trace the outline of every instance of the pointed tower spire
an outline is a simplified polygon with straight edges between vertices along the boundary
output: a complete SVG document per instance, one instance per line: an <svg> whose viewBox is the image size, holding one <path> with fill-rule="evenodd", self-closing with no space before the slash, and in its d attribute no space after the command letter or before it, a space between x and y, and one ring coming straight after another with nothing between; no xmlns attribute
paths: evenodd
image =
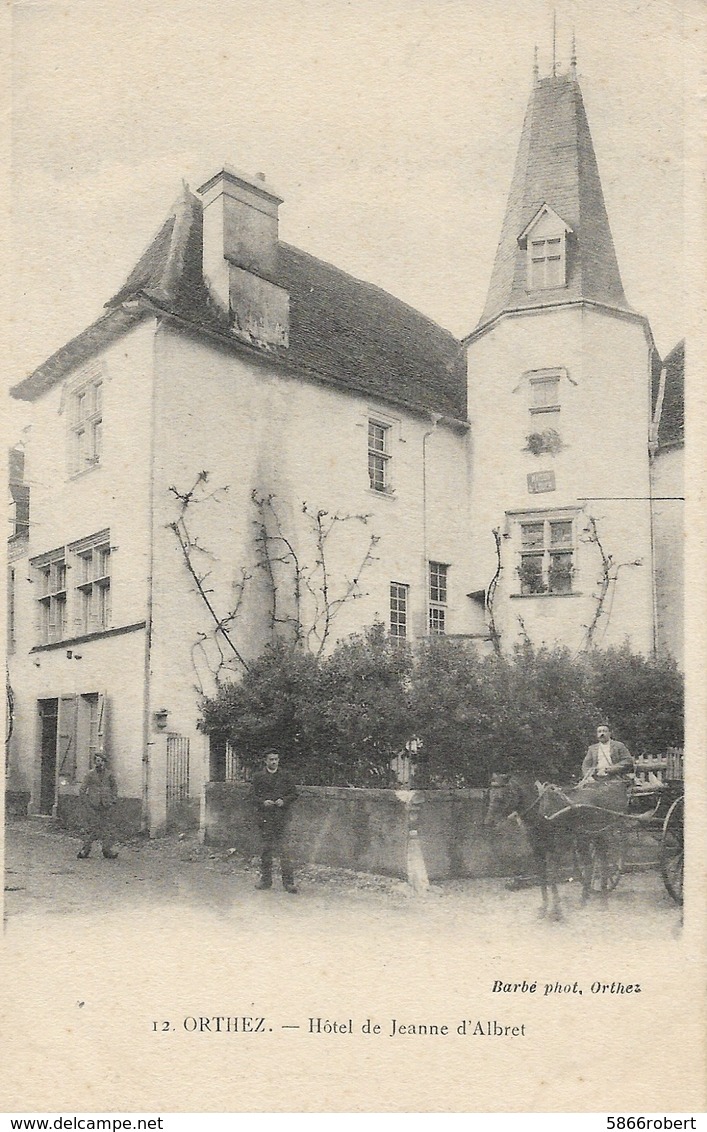
<svg viewBox="0 0 707 1132"><path fill-rule="evenodd" d="M570 78L576 81L577 77L577 66L576 43L576 39L574 30L573 28L572 37L572 44L570 68Z"/></svg>
<svg viewBox="0 0 707 1132"><path fill-rule="evenodd" d="M551 306L587 299L630 311L624 294L605 205L597 164L579 84L571 74L539 79L531 92L522 132L502 231L480 327L505 311ZM550 261L555 253L545 249L548 260L543 279L533 278L532 241L548 239L548 225L557 227L562 242L560 263Z"/></svg>
<svg viewBox="0 0 707 1132"><path fill-rule="evenodd" d="M538 51L538 46L535 44L534 53L533 76L534 85L539 82L539 74Z"/></svg>
<svg viewBox="0 0 707 1132"><path fill-rule="evenodd" d="M552 78L556 77L556 9L553 9L553 22L552 45Z"/></svg>

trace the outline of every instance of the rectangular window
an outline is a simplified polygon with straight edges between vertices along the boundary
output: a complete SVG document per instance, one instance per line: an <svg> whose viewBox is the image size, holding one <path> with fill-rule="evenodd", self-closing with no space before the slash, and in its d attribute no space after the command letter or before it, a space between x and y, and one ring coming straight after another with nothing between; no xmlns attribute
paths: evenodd
<svg viewBox="0 0 707 1132"><path fill-rule="evenodd" d="M49 556L33 561L35 583L37 587L39 638L40 644L47 644L64 639L68 634L66 581L66 567L63 548Z"/></svg>
<svg viewBox="0 0 707 1132"><path fill-rule="evenodd" d="M102 454L103 402L103 381L97 378L86 383L73 391L69 407L70 447L69 461L71 474L75 474L100 463Z"/></svg>
<svg viewBox="0 0 707 1132"><path fill-rule="evenodd" d="M541 520L520 521L520 560L518 569L522 595L571 593L574 570L574 523L572 519L558 518L546 518Z"/></svg>
<svg viewBox="0 0 707 1132"><path fill-rule="evenodd" d="M408 586L400 583L390 582L390 636L402 639L407 638L408 613Z"/></svg>
<svg viewBox="0 0 707 1132"><path fill-rule="evenodd" d="M446 612L448 588L448 565L437 562L429 562L429 633L434 634L444 634L446 630Z"/></svg>
<svg viewBox="0 0 707 1132"><path fill-rule="evenodd" d="M369 482L371 489L384 493L390 491L389 474L390 448L390 426L369 418L368 425L368 466Z"/></svg>
<svg viewBox="0 0 707 1132"><path fill-rule="evenodd" d="M530 378L531 400L530 409L531 413L552 411L559 408L559 376L550 376Z"/></svg>
<svg viewBox="0 0 707 1132"><path fill-rule="evenodd" d="M429 613L429 630L431 634L440 635L444 635L446 631L446 609L430 606Z"/></svg>
<svg viewBox="0 0 707 1132"><path fill-rule="evenodd" d="M530 290L546 289L564 286L566 281L565 268L565 238L562 234L554 237L529 241L530 279Z"/></svg>
<svg viewBox="0 0 707 1132"><path fill-rule="evenodd" d="M77 608L77 616L79 623L79 632L83 634L104 630L110 627L111 616L110 548L107 531L96 537L95 543L84 539L79 546L74 548L76 556L78 580L76 588Z"/></svg>

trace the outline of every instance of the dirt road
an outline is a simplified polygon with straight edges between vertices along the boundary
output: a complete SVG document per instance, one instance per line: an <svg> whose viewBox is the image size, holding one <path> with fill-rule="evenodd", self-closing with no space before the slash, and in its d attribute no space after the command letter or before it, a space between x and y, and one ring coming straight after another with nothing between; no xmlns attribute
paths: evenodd
<svg viewBox="0 0 707 1132"><path fill-rule="evenodd" d="M237 907L244 915L238 918L245 931L254 929L260 919L269 925L273 917L329 924L339 932L345 925L357 934L397 924L409 931L421 927L447 933L465 923L473 923L475 936L492 940L517 930L521 922L527 930L537 931L538 890L509 891L504 880L455 880L432 886L425 899L414 896L406 883L395 879L313 866L298 869L299 895L286 895L276 881L271 892L256 892L257 861L244 861L226 850L200 845L196 835L124 844L116 861L104 860L97 845L88 861L75 859L80 841L43 819L16 819L9 822L6 841L5 922L29 915L89 915L109 911L180 911L225 913ZM578 886L563 885L566 916L562 932L582 939L590 923L593 936L657 941L672 938L679 932L680 912L664 891L659 875L650 870L623 877L617 890L604 900L598 897L585 908L580 907Z"/></svg>
<svg viewBox="0 0 707 1132"><path fill-rule="evenodd" d="M645 1106L655 1080L656 1058L627 1056L639 1034L652 1034L661 1019L660 1079L680 1081L682 1028L700 984L676 908L653 870L625 876L612 896L581 906L576 884L563 885L564 922L538 920L538 889L509 890L502 880L457 880L433 887L420 899L401 881L319 868L298 870L299 895L256 891L257 865L183 838L121 845L118 860L76 859L80 841L39 820L12 820L6 836L5 940L0 955L3 1001L5 1103L10 1111L204 1111L299 1110L446 1111L451 1080L462 1110L564 1110L566 1081L580 1082L586 1109ZM496 982L537 981L535 994L496 992ZM533 1096L506 1088L520 1074L535 1081ZM603 1039L587 1060L585 1035L598 1024ZM216 1017L235 1019L239 1030L217 1031ZM493 1025L522 1037L484 1037ZM439 1028L434 1039L413 1033L419 1025ZM599 988L640 984L639 993Z"/></svg>

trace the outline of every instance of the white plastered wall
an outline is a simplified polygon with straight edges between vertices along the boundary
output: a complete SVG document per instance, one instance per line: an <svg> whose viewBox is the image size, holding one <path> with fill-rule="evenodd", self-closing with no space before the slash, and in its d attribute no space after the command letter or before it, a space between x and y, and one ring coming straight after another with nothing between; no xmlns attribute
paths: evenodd
<svg viewBox="0 0 707 1132"><path fill-rule="evenodd" d="M40 732L37 701L69 695L108 694L107 741L121 796L139 799L142 793L142 755L144 744L145 630L149 544L149 469L154 323L148 320L114 342L84 366L80 366L26 409L32 426L27 433L25 475L32 494L28 554L16 571L16 644L9 660L15 707L12 760L19 781L32 791L31 806L36 809L40 770ZM107 528L111 531L111 631L75 643L79 632L71 606L77 579L67 571L69 610L67 640L38 651L37 588L29 560ZM103 446L100 464L74 476L67 461L69 417L66 392L83 374L101 374L103 381ZM86 767L79 764L77 780L66 792L75 792Z"/></svg>
<svg viewBox="0 0 707 1132"><path fill-rule="evenodd" d="M623 566L605 601L594 638L597 646L619 645L627 638L635 649L648 653L653 641L652 563L649 495L648 436L650 417L649 348L643 323L589 307L571 307L503 318L468 346L469 405L472 433L474 490L473 519L474 541L479 550L480 584L487 584L497 568L492 529L502 531L502 569L496 599L495 618L507 647L522 635L520 618L533 644L564 644L574 651L582 646L596 609L602 566L598 548L585 542L588 519L594 517L601 542L615 565L641 560L642 566ZM574 507L576 544L573 596L510 596L519 594L517 513L535 511L540 515ZM530 375L538 370L560 369L560 413L531 414ZM550 428L559 431L563 447L557 454L527 452L528 434ZM529 473L553 471L556 489L535 494L528 489Z"/></svg>
<svg viewBox="0 0 707 1132"><path fill-rule="evenodd" d="M180 508L171 488L187 492L203 469L210 474L205 490L219 493L212 501L191 505L187 515L191 532L206 551L191 554L200 572L210 571L207 583L220 614L233 606L235 587L243 569L250 576L232 636L245 658L255 657L270 638L270 594L264 571L256 565L254 489L263 497L272 493L285 535L292 541L304 569L313 565L317 547L301 505L333 514L367 517L365 524L354 518L338 525L327 543L327 561L333 597L341 596L365 556L372 534L378 537L371 562L361 574L359 598L340 607L326 646L379 620L388 626L391 581L408 585L410 635L421 636L427 625L427 559L449 564L448 631L466 634L480 629L477 607L470 600L473 549L469 536L470 475L468 433L377 401L291 376L166 327L157 335L157 371L154 503L155 580L153 594L152 707L167 707L169 731L190 736L194 751L203 751L196 730L199 690L213 691L213 645L196 643L210 627L209 613L196 591L171 525ZM368 417L390 424L390 496L370 490L367 468ZM281 613L291 612L292 574L286 567L280 576ZM312 623L312 598L303 592L302 620L306 628ZM423 440L425 453L426 525L423 521Z"/></svg>

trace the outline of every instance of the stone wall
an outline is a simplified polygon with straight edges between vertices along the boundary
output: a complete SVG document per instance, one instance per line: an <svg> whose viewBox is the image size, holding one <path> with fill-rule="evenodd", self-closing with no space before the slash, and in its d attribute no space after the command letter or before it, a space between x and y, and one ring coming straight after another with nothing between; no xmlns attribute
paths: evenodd
<svg viewBox="0 0 707 1132"><path fill-rule="evenodd" d="M303 863L315 863L410 879L421 853L425 878L433 881L456 877L508 876L532 871L526 838L516 823L510 823L499 833L483 829L484 790L428 791L403 791L301 786L291 817L290 840L294 858ZM210 783L206 785L205 836L207 843L231 847L248 857L258 854L260 846L249 787L238 783Z"/></svg>

